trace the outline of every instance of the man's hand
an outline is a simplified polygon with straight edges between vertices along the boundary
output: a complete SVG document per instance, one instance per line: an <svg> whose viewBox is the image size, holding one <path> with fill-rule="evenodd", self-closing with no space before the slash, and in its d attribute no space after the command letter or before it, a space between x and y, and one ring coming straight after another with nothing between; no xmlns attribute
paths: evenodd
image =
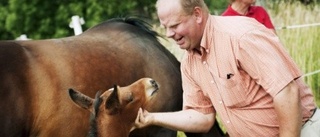
<svg viewBox="0 0 320 137"><path fill-rule="evenodd" d="M151 121L153 118L151 113L150 113L146 110L142 110L142 108L139 108L138 114L136 120L135 119L135 123L134 127L137 128L141 128L151 125Z"/></svg>

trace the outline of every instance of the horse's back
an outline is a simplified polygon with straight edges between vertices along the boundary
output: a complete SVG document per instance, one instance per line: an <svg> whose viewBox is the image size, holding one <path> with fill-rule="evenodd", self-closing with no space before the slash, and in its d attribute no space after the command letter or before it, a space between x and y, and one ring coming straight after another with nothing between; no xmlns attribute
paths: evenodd
<svg viewBox="0 0 320 137"><path fill-rule="evenodd" d="M93 97L96 91L109 89L115 84L123 86L127 85L143 77L151 77L158 81L162 90L154 97L152 105L146 107L151 111L172 111L179 110L181 106L180 96L182 91L180 82L179 63L167 50L163 50L163 48L152 33L142 30L135 26L124 22L114 21L116 22L107 22L86 31L80 35L56 39L21 41L4 41L0 42L0 61L1 67L0 90L1 98L7 98L1 101L1 108L9 111L4 111L0 113L0 125L5 128L0 129L0 135L9 136L86 136L88 129L89 113L79 108L75 107L69 99L67 93L67 88L74 88L81 91L90 96ZM140 132L136 131L133 133L155 135L159 128L151 127L150 130ZM173 95L180 95L176 97Z"/></svg>

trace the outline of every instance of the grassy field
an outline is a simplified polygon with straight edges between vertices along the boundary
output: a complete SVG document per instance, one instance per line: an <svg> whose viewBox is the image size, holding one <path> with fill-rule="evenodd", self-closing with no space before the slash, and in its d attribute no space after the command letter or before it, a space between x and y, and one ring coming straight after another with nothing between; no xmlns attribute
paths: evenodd
<svg viewBox="0 0 320 137"><path fill-rule="evenodd" d="M287 29L278 29L277 33L279 37L290 54L296 62L300 68L305 74L309 74L320 70L320 26L310 26L306 27ZM320 23L320 5L312 6L305 6L299 3L286 4L284 3L280 3L273 6L268 10L273 22L276 27L289 26L293 26L305 24L313 24ZM307 83L313 90L313 91L317 105L320 106L320 73L315 73L317 74L308 75L303 78Z"/></svg>
<svg viewBox="0 0 320 137"><path fill-rule="evenodd" d="M300 68L306 75L304 79L308 85L312 88L316 103L320 108L320 73L309 75L307 75L313 72L320 71L320 26L313 26L296 28L288 29L280 29L281 27L288 26L293 26L305 24L311 24L320 23L320 5L312 6L306 6L299 3L279 3L271 5L267 9L274 24L277 29L277 34L285 47L286 47L289 53L296 62ZM162 43L180 60L184 52L171 40L162 40ZM159 26L154 26L155 30L157 30L160 34L164 34L164 30L158 27ZM178 137L186 137L182 132L178 132Z"/></svg>

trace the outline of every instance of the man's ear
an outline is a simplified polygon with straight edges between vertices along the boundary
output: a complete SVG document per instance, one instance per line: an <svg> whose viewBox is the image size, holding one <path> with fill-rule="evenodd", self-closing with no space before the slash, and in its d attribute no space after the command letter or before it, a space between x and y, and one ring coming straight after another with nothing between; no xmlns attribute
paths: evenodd
<svg viewBox="0 0 320 137"><path fill-rule="evenodd" d="M201 23L203 20L203 12L201 8L196 6L193 11L193 15L196 19L197 24L198 23Z"/></svg>

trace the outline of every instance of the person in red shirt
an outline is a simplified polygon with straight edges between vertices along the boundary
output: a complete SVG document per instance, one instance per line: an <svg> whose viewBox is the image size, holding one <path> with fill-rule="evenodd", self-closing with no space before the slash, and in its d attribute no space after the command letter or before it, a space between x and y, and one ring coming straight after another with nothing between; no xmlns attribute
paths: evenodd
<svg viewBox="0 0 320 137"><path fill-rule="evenodd" d="M245 16L254 18L259 22L261 23L266 27L273 30L275 33L275 29L273 24L266 10L261 6L256 6L254 5L256 1L257 0L230 0L230 4L226 10L220 15L225 16Z"/></svg>

